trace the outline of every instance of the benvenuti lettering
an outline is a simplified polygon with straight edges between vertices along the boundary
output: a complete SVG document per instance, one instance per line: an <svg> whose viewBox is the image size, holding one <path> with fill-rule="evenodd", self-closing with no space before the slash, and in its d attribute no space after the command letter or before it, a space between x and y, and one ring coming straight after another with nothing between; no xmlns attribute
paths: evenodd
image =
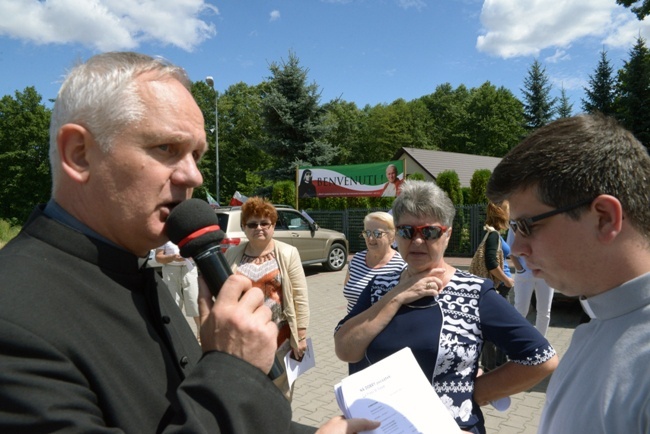
<svg viewBox="0 0 650 434"><path fill-rule="evenodd" d="M354 185L378 185L377 175L361 175L363 176L349 177L338 177L316 178L315 182L317 186L324 186L343 185L347 186Z"/></svg>

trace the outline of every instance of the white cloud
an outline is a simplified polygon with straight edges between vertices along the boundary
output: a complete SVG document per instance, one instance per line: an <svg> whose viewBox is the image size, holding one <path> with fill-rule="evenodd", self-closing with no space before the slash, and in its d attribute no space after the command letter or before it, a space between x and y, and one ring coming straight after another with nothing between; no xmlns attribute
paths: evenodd
<svg viewBox="0 0 650 434"><path fill-rule="evenodd" d="M484 27L482 34L477 39L477 50L503 58L522 56L538 56L541 50L548 48L554 48L560 51L567 48L575 41L585 37L600 37L605 44L612 36L621 32L621 27L633 26L636 19L630 12L617 5L614 0L558 0L551 2L547 0L485 0L481 14L481 21ZM627 36L621 35L620 42Z"/></svg>
<svg viewBox="0 0 650 434"><path fill-rule="evenodd" d="M561 61L570 60L571 56L565 51L567 50L557 49L553 55L546 58L545 61L549 63L557 63Z"/></svg>
<svg viewBox="0 0 650 434"><path fill-rule="evenodd" d="M202 0L3 0L0 4L0 36L6 36L39 44L67 44L78 43L101 51L134 49L144 42L156 42L163 45L172 45L190 51L203 41L215 35L216 31L214 24L202 20L200 16L204 14L219 14L218 9Z"/></svg>
<svg viewBox="0 0 650 434"><path fill-rule="evenodd" d="M415 8L419 10L425 7L426 7L426 3L422 0L397 0L397 2L398 6L404 9Z"/></svg>
<svg viewBox="0 0 650 434"><path fill-rule="evenodd" d="M644 21L632 20L627 19L627 14L618 14L613 21L612 29L602 43L615 48L627 48L632 46L640 34L646 41L650 38L650 20L646 18Z"/></svg>
<svg viewBox="0 0 650 434"><path fill-rule="evenodd" d="M280 19L280 11L276 10L273 10L270 14L270 21L272 22L277 20Z"/></svg>
<svg viewBox="0 0 650 434"><path fill-rule="evenodd" d="M584 79L579 77L565 76L551 76L550 80L553 87L555 89L559 92L562 87L567 91L580 90L588 86L588 81Z"/></svg>

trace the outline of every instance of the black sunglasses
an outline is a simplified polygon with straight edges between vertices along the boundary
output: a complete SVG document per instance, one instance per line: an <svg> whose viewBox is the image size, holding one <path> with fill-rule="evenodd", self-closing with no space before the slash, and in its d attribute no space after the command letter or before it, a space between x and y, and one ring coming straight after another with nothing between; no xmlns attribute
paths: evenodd
<svg viewBox="0 0 650 434"><path fill-rule="evenodd" d="M379 239L383 237L387 232L378 230L379 229L376 229L372 231L370 230L366 230L362 231L361 236L367 238L374 237L375 239Z"/></svg>
<svg viewBox="0 0 650 434"><path fill-rule="evenodd" d="M528 218L523 218L509 221L510 227L515 233L517 232L526 237L531 234L533 224L541 220L585 206L591 204L594 199L590 199L568 206L560 208Z"/></svg>
<svg viewBox="0 0 650 434"><path fill-rule="evenodd" d="M405 239L413 239L414 236L419 233L421 237L425 240L435 240L440 238L449 228L445 226L437 225L409 226L411 225L402 225L397 227L397 235Z"/></svg>
<svg viewBox="0 0 650 434"><path fill-rule="evenodd" d="M267 229L271 226L271 222L266 221L264 222L250 222L245 224L246 227L250 229L256 229L259 227L262 229Z"/></svg>

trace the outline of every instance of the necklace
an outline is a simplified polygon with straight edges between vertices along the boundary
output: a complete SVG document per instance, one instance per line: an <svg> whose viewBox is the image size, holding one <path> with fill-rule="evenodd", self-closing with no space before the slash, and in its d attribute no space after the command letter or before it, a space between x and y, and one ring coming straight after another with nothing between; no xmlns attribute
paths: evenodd
<svg viewBox="0 0 650 434"><path fill-rule="evenodd" d="M418 300L417 300L412 304L404 304L404 306L414 309L424 309L432 307L438 305L437 296L435 297L424 297ZM427 303L425 304L418 304L420 303Z"/></svg>
<svg viewBox="0 0 650 434"><path fill-rule="evenodd" d="M265 256L269 254L274 251L274 244L272 243L264 247L264 249L259 253L261 254L256 255L249 253L252 248L252 247L249 242L244 250L243 254L251 258L256 258Z"/></svg>

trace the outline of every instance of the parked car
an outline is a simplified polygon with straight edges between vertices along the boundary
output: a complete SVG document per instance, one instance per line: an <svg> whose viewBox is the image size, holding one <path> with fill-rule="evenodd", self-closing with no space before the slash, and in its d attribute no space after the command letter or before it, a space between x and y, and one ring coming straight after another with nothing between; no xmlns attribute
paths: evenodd
<svg viewBox="0 0 650 434"><path fill-rule="evenodd" d="M298 249L303 265L321 264L329 271L339 271L346 265L349 247L345 234L332 230L322 228L307 215L300 212L289 206L281 205L275 205L278 215L278 220L275 228L274 239L293 245ZM231 207L221 207L215 209L221 229L227 234L221 245L223 252L247 239L241 227L241 206L235 206Z"/></svg>

